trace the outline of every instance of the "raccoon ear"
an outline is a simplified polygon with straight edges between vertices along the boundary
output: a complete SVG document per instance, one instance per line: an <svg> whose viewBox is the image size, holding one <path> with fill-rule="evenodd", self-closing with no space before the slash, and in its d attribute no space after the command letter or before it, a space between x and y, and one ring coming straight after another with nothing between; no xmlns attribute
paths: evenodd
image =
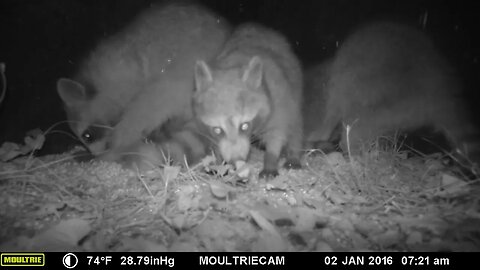
<svg viewBox="0 0 480 270"><path fill-rule="evenodd" d="M208 84L210 84L213 80L213 79L210 68L208 66L204 61L197 61L195 67L195 72L194 70L195 76L195 90L198 91L202 91L206 89L207 89Z"/></svg>
<svg viewBox="0 0 480 270"><path fill-rule="evenodd" d="M62 78L57 81L57 91L60 97L63 101L68 107L74 107L87 100L86 91L85 87L81 84L73 80L65 78Z"/></svg>
<svg viewBox="0 0 480 270"><path fill-rule="evenodd" d="M243 75L242 80L250 87L254 89L258 89L260 86L262 82L263 72L263 65L262 61L259 56L254 56L250 61Z"/></svg>

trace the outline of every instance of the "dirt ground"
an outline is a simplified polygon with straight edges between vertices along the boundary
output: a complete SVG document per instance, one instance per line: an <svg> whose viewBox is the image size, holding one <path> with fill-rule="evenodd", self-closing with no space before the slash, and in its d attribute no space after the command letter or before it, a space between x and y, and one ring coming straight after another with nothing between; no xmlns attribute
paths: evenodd
<svg viewBox="0 0 480 270"><path fill-rule="evenodd" d="M263 152L255 150L249 162L249 176L242 179L236 174L228 171L229 167L213 165L212 157L205 158L201 163L185 168L166 166L144 173L124 169L118 164L102 162L76 163L70 154L40 157L28 155L29 149L2 146L0 153L6 161L0 163L0 251L300 251L480 251L480 209L478 180L468 180L453 166L447 164L441 155L408 157L406 152L377 150L351 158L336 152L325 155L321 153L309 153L305 155L302 170L280 170L280 176L270 180L258 179ZM35 149L35 139L25 143Z"/></svg>

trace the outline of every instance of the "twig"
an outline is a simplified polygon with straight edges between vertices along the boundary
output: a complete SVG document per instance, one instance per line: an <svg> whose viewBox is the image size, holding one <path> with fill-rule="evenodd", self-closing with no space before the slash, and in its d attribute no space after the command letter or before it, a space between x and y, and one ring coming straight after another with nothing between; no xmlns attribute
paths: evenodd
<svg viewBox="0 0 480 270"><path fill-rule="evenodd" d="M5 75L5 71L6 67L5 63L0 63L0 76L2 80L2 88L0 91L0 104L2 103L5 97L7 89L7 80Z"/></svg>

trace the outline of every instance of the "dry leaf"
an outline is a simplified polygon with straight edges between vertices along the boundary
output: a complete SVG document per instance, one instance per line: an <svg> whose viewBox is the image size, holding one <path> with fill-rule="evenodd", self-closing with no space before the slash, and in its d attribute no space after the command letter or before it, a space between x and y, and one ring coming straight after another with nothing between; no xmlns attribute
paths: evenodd
<svg viewBox="0 0 480 270"><path fill-rule="evenodd" d="M41 149L45 141L45 137L43 133L40 129L35 129L28 132L27 131L27 136L24 138L25 146L27 146L29 150L28 152L35 150Z"/></svg>
<svg viewBox="0 0 480 270"><path fill-rule="evenodd" d="M180 211L186 211L189 209L198 207L199 201L197 197L196 199L195 193L196 189L192 186L186 185L181 187L177 194L178 198L177 206Z"/></svg>
<svg viewBox="0 0 480 270"><path fill-rule="evenodd" d="M223 199L227 197L229 189L224 185L222 184L216 183L212 181L212 182L208 183L210 184L210 189L212 193L216 198Z"/></svg>
<svg viewBox="0 0 480 270"><path fill-rule="evenodd" d="M295 230L300 231L308 231L313 230L316 224L317 220L317 218L316 211L312 210L309 209L305 207L302 207L297 209L298 217L296 221L295 228Z"/></svg>
<svg viewBox="0 0 480 270"><path fill-rule="evenodd" d="M142 237L137 237L139 238L126 238L121 240L121 244L122 243L124 247L122 251L137 252L166 252L167 248L163 244L157 243L148 239L146 239Z"/></svg>
<svg viewBox="0 0 480 270"><path fill-rule="evenodd" d="M241 160L235 162L236 173L241 179L245 179L249 177L251 169L252 169L251 166L243 161L239 161Z"/></svg>
<svg viewBox="0 0 480 270"><path fill-rule="evenodd" d="M280 234L278 232L274 226L265 218L257 211L253 210L250 210L249 213L254 220L263 230L267 231L271 234L281 238Z"/></svg>
<svg viewBox="0 0 480 270"><path fill-rule="evenodd" d="M256 240L253 244L253 251L260 252L278 252L287 251L288 244L279 234L273 233L273 234L267 231L262 231Z"/></svg>
<svg viewBox="0 0 480 270"><path fill-rule="evenodd" d="M10 142L4 142L0 148L0 160L4 162L8 161L22 154L21 150L20 152L20 147L18 144Z"/></svg>
<svg viewBox="0 0 480 270"><path fill-rule="evenodd" d="M201 163L203 167L207 167L212 164L215 164L216 160L215 156L211 155L209 155L205 157L200 161L200 165Z"/></svg>
<svg viewBox="0 0 480 270"><path fill-rule="evenodd" d="M422 235L421 233L417 231L414 231L409 234L407 239L406 242L409 245L414 245L422 243L423 239Z"/></svg>
<svg viewBox="0 0 480 270"><path fill-rule="evenodd" d="M345 159L341 153L337 152L333 152L326 155L326 161L329 165L334 167L343 165L346 163Z"/></svg>
<svg viewBox="0 0 480 270"><path fill-rule="evenodd" d="M440 188L444 189L439 191L435 194L440 197L446 197L457 196L462 194L467 193L470 191L470 187L468 183L457 177L447 174L443 173L445 174L442 174L442 187Z"/></svg>
<svg viewBox="0 0 480 270"><path fill-rule="evenodd" d="M71 219L62 221L57 225L38 235L34 236L31 240L31 246L33 250L52 251L61 251L77 249L79 241L87 235L91 230L89 222L85 220L81 219Z"/></svg>
<svg viewBox="0 0 480 270"><path fill-rule="evenodd" d="M328 243L323 241L319 241L316 245L315 251L320 252L332 252L333 250L332 248Z"/></svg>
<svg viewBox="0 0 480 270"><path fill-rule="evenodd" d="M179 173L180 173L181 167L179 166L165 166L163 170L163 175L165 180L168 181L172 180L177 178Z"/></svg>

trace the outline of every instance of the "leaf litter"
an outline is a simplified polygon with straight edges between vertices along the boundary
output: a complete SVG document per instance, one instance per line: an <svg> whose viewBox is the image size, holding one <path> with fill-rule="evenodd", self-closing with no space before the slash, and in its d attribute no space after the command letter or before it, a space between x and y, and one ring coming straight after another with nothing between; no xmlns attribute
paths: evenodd
<svg viewBox="0 0 480 270"><path fill-rule="evenodd" d="M40 147L46 137L38 131L28 134L24 145L4 144L0 150L0 251L63 251L67 250L88 251L480 251L480 225L478 180L468 180L453 167L445 165L438 156L411 157L395 151L373 151L349 158L337 152L327 154L305 155L302 170L280 170L280 175L269 181L257 178L262 166L262 151L254 150L250 161L237 167L216 164L214 156L208 156L198 164L184 168L162 165L150 171L142 172L123 169L119 164L99 161L79 163L73 160L72 153L35 158L34 151Z"/></svg>

